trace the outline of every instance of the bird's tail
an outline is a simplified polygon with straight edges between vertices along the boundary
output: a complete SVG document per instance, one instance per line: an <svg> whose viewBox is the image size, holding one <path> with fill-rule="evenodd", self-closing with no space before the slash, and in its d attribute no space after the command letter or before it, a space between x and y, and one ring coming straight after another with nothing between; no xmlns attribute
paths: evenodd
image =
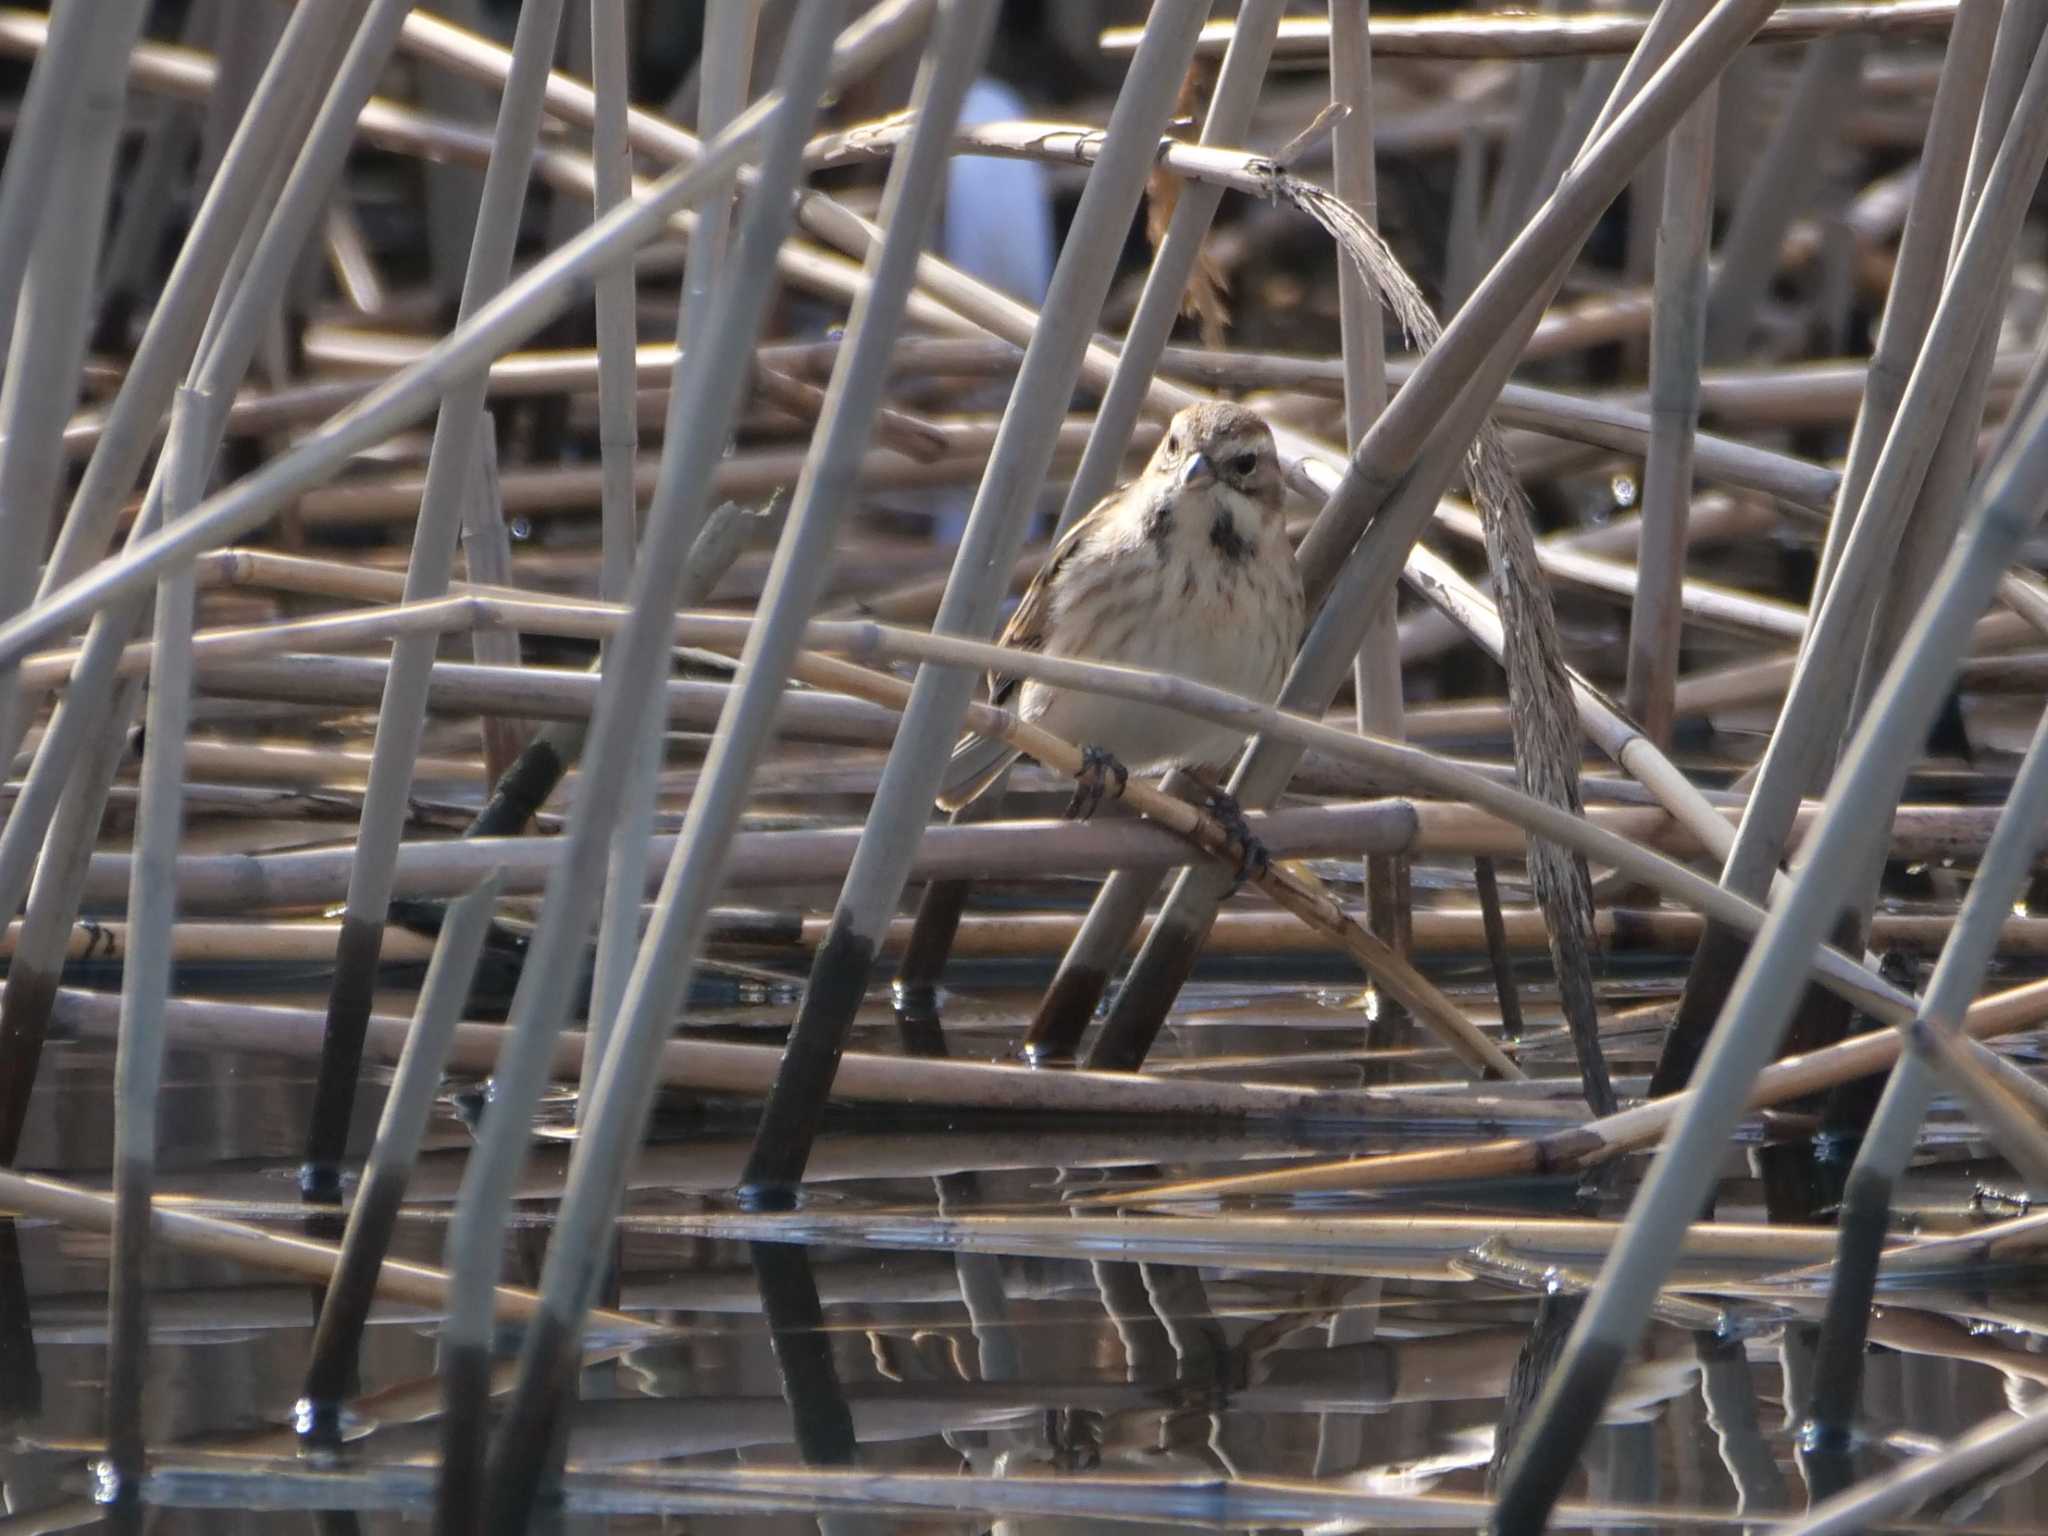
<svg viewBox="0 0 2048 1536"><path fill-rule="evenodd" d="M935 801L946 812L955 812L977 799L1022 755L1000 738L970 734L962 739L953 751L942 777Z"/></svg>

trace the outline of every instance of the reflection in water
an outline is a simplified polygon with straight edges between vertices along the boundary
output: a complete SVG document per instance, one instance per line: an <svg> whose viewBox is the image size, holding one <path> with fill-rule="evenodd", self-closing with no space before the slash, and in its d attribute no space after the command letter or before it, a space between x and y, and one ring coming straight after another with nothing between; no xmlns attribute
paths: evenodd
<svg viewBox="0 0 2048 1536"><path fill-rule="evenodd" d="M594 1337L566 1428L563 1530L640 1529L641 1517L717 1515L712 1530L995 1530L1025 1536L1130 1528L1329 1529L1477 1522L1501 1425L1607 1242L1634 1169L1589 1194L1558 1181L1303 1197L1286 1224L1225 1214L1074 1207L1071 1197L1390 1142L1373 1130L1332 1146L1328 1129L1005 1124L842 1115L821 1139L805 1201L792 1213L745 1211L725 1195L746 1151L748 1115L676 1101L637 1171L618 1245L620 1306L668 1330L642 1342ZM346 1405L334 1464L300 1459L288 1423L313 1332L306 1289L225 1261L160 1245L152 1259L153 1341L146 1412L159 1531L273 1531L285 1509L356 1511L366 1532L430 1516L441 1427L433 1307L378 1301L362 1334L360 1394ZM1810 1223L1760 1227L1772 1194L1764 1163L1738 1147L1727 1158L1712 1225L1702 1228L1590 1448L1561 1527L1724 1528L1800 1507L1834 1483L1797 1424L1825 1288L1789 1277L1832 1253L1833 1232ZM0 1345L14 1445L0 1465L13 1526L54 1529L96 1517L83 1469L97 1449L105 1335L104 1241L50 1223L17 1222L0 1254ZM1881 1292L1849 1469L1858 1476L1908 1463L1963 1429L2048 1390L2048 1296L1952 1270ZM295 1127L311 1092L305 1064L257 1055L173 1050L166 1082L165 1200L295 1231ZM1305 1074L1347 1080L1343 1053L1314 1050L1357 1016L1274 986L1198 986L1167 1042L1179 1061L1302 1050ZM93 1185L107 1180L107 1051L58 1042L24 1142L23 1166ZM1974 1198L2002 1175L1951 1122L1940 1123L1900 1196L1925 1235L1968 1231L2011 1214ZM450 1084L430 1123L393 1243L399 1257L435 1262L469 1138ZM916 1021L877 1005L855 1043L979 1056L1019 1015L986 993ZM2048 1517L2048 1474L2028 1460L1945 1500L1967 1527L2007 1531ZM567 1104L560 1104L527 1178L505 1273L546 1230L566 1151ZM1552 1019L1531 1013L1530 1061L1562 1068L1567 1049ZM1620 1036L1613 1055L1623 1079L1648 1067L1647 1045ZM507 1386L517 1330L502 1332L492 1380ZM1480 1007L1491 978L1475 969L1461 996Z"/></svg>

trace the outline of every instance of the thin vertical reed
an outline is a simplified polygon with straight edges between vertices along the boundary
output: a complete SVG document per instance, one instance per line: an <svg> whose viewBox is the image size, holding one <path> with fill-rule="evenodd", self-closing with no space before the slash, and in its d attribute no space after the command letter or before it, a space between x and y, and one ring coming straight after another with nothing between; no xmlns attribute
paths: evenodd
<svg viewBox="0 0 2048 1536"><path fill-rule="evenodd" d="M1886 570L1881 576L1848 715L1851 728L1859 718L1924 596L1943 555L1956 536L1976 465L1988 384L1998 349L2000 326L1988 323L1980 332ZM1995 110L2009 92L1995 79L1983 109L1994 114L1988 124L1981 114L1959 210L1964 221L1975 215L1995 150L2002 139ZM1846 1011L1838 1000L1811 992L1790 1036L1800 1050L1841 1037L1847 1026ZM1882 880L1884 853L1874 850L1857 900L1845 910L1836 941L1853 950L1862 948ZM2018 250L2010 245L1989 286L2002 295L2010 285ZM1823 745L1820 765L1831 765L1834 751ZM1961 245L1961 232L1952 237L1952 260Z"/></svg>
<svg viewBox="0 0 2048 1536"><path fill-rule="evenodd" d="M1520 351L1518 317L1549 296L1568 261L1630 174L1762 23L1776 0L1687 0L1666 0L1623 76L1595 135L1549 200L1531 219L1455 317L1354 452L1333 495L1299 552L1312 601L1321 596L1364 526L1426 444L1449 431L1448 411L1472 380L1488 377L1480 362L1508 352L1507 366ZM1669 46L1669 58L1648 81L1636 65L1648 53L1652 61ZM1671 48L1673 35L1704 8L1707 13ZM1403 528L1404 548L1415 534Z"/></svg>
<svg viewBox="0 0 2048 1536"><path fill-rule="evenodd" d="M660 728L662 713L647 706L666 673L675 596L684 552L702 519L709 488L702 466L715 461L726 442L748 372L741 361L753 346L777 269L773 258L791 226L791 201L804 139L828 75L834 41L830 25L812 16L812 25L793 30L774 91L760 99L717 143L766 123L761 162L724 293L686 359L681 385L671 397L655 509L633 581L631 612L608 657L566 856L551 876L541 918L511 1006L508 1037L496 1072L497 1099L465 1178L448 1238L451 1267L472 1295L494 1278L504 1213L525 1156L529 1121L545 1081L591 927L589 912L610 835L616 795L647 730ZM499 1441L518 1447L513 1461L494 1456L489 1495L496 1509L526 1512L545 1466L561 1360L561 1312L554 1324L529 1334L526 1358L546 1361L551 1371L544 1381L522 1372L527 1431L508 1424ZM451 1445L444 1475L444 1504L454 1484L477 1473L475 1409L467 1409L466 1444ZM485 1369L479 1338L460 1346L466 1373ZM596 1280L605 1267L597 1254L586 1254ZM698 166L726 169L709 150ZM559 1230L549 1266L561 1263ZM541 1433L530 1432L536 1410ZM515 1529L508 1520L489 1529Z"/></svg>
<svg viewBox="0 0 2048 1536"><path fill-rule="evenodd" d="M1565 115L1566 102L1583 70L1582 62L1567 58L1539 60L1518 66L1515 76L1517 96L1514 122L1505 139L1501 166L1491 190L1483 232L1483 252L1488 265L1499 257L1532 208L1543 200L1542 174ZM1544 0L1542 9L1553 14L1583 9L1582 0ZM1334 49L1336 28L1334 20L1331 29Z"/></svg>
<svg viewBox="0 0 2048 1536"><path fill-rule="evenodd" d="M424 730L427 687L439 637L402 634L393 645L360 820L329 999L327 1033L306 1134L301 1190L311 1199L331 1200L336 1192L336 1166L345 1150L391 896L397 845L406 822L413 769ZM519 8L511 67L501 99L456 321L468 320L504 289L510 274L543 108L543 89L559 39L563 0L529 0ZM485 379L472 375L454 382L445 393L435 426L407 572L404 600L416 601L445 594L451 574L460 511L477 464L476 434L483 417Z"/></svg>
<svg viewBox="0 0 2048 1536"><path fill-rule="evenodd" d="M1478 281L1481 253L1482 189L1486 171L1488 142L1486 134L1474 126L1467 126L1461 133L1453 169L1447 217L1445 269L1442 280L1442 301L1446 309L1454 310L1465 303Z"/></svg>
<svg viewBox="0 0 2048 1536"><path fill-rule="evenodd" d="M633 263L622 262L599 274L595 283L596 344L598 353L599 445L602 470L600 596L609 601L623 601L628 588L637 536L637 500L633 470L640 443L636 403L636 277ZM593 213L600 219L632 197L633 159L627 132L631 73L627 42L627 0L590 0L593 72Z"/></svg>
<svg viewBox="0 0 2048 1536"><path fill-rule="evenodd" d="M884 240L869 259L868 280L854 308L776 557L705 767L690 806L624 998L620 1022L599 1074L587 1130L572 1159L563 1209L542 1278L543 1321L530 1332L511 1409L493 1453L493 1468L520 1468L551 1439L557 1384L565 1380L603 1269L597 1252L620 1207L625 1171L641 1140L658 1076L653 1068L701 945L703 928L758 757L767 740L806 626L829 571L828 555L846 505L840 488L868 439L937 198L961 105L986 56L994 18L987 8L965 0L945 0L915 89L916 130L891 165L883 196ZM731 275L704 345L715 344L735 307L728 294L761 268L788 226L753 216L743 228ZM793 177L808 117L792 111L762 171ZM520 1509L516 1496L499 1507Z"/></svg>
<svg viewBox="0 0 2048 1536"><path fill-rule="evenodd" d="M1748 956L1693 1079L1693 1088L1655 1158L1531 1429L1504 1483L1495 1526L1505 1532L1538 1532L1564 1483L1642 1324L1647 1305L1674 1258L1679 1235L1697 1212L1751 1084L1771 1056L1798 1000L1807 964L1861 870L1874 827L1867 806L1892 803L1950 684L1973 627L2034 523L2048 485L2048 400L2034 408L1976 496L1963 534L1951 553L1838 773L1791 890L1773 909ZM2048 73L2046 55L2029 77L2029 85Z"/></svg>
<svg viewBox="0 0 2048 1536"><path fill-rule="evenodd" d="M497 901L499 881L495 873L448 907L342 1237L335 1272L322 1303L295 1417L302 1440L320 1449L338 1446L342 1429L340 1409L375 1294L377 1278L393 1235L420 1141L441 1085L444 1061L463 1012Z"/></svg>
<svg viewBox="0 0 2048 1536"><path fill-rule="evenodd" d="M1206 2L1152 11L1054 273L1042 321L1032 334L982 480L934 628L941 632L984 634L991 628L1052 454L1054 431L1073 387L1122 244L1207 10ZM968 703L972 680L957 670L922 667L824 942L817 954L776 1089L766 1105L745 1178L751 1186L785 1187L799 1180L845 1034L865 989L882 928L901 894L916 839L928 819L939 775Z"/></svg>
<svg viewBox="0 0 2048 1536"><path fill-rule="evenodd" d="M1490 967L1500 1008L1502 1034L1509 1039L1520 1038L1524 1024L1502 912L1495 863L1491 857L1480 856L1474 862L1476 894L1480 905Z"/></svg>
<svg viewBox="0 0 2048 1536"><path fill-rule="evenodd" d="M638 945L665 732L648 731L630 766L612 836L596 946L594 980L577 1112L580 1125L590 1103L600 1065L625 995ZM743 111L752 70L759 11L757 0L708 0L701 56L698 133L701 139L713 138ZM709 311L727 259L732 223L733 178L728 177L708 194L692 236L677 327L678 358L670 389L679 392L691 342L707 333Z"/></svg>
<svg viewBox="0 0 2048 1536"><path fill-rule="evenodd" d="M1811 43L1791 87L1787 106L1746 179L1718 258L1707 301L1704 357L1717 365L1743 357L1758 308L1780 264L1783 241L1793 219L1806 209L1821 177L1827 153L1859 98L1858 83L1869 47L1868 37L1851 32Z"/></svg>
<svg viewBox="0 0 2048 1536"><path fill-rule="evenodd" d="M1369 5L1338 2L1329 7L1331 100L1346 113L1333 130L1333 186L1338 197L1372 230L1378 227L1377 181L1374 154ZM1347 447L1360 441L1386 405L1384 320L1378 302L1355 265L1340 252L1337 261ZM1368 620L1353 670L1359 731L1395 741L1404 737L1404 717L1397 606L1392 595ZM1364 864L1368 928L1398 952L1406 952L1409 934L1407 862L1398 856L1368 855ZM1371 1038L1389 1045L1403 1042L1405 1011L1386 999Z"/></svg>
<svg viewBox="0 0 2048 1536"><path fill-rule="evenodd" d="M429 161L424 167L428 279L443 317L457 305L481 204L485 176L471 165ZM446 70L426 70L421 81L421 97L428 110L441 118L478 125L492 117L497 106L489 89ZM484 0L438 0L432 9L446 20L475 34L486 31Z"/></svg>
<svg viewBox="0 0 2048 1536"><path fill-rule="evenodd" d="M143 1396L148 1345L148 1259L164 1044L164 1006L172 981L171 935L177 912L175 868L183 821L183 780L193 678L192 639L197 578L190 568L168 575L157 595L144 748L128 902L128 952L124 959L115 1075L113 1233L110 1261L108 1377L105 1396L108 1454L117 1501L131 1506L138 1499L144 1467ZM211 455L209 412L195 394L181 390L171 416L166 518L181 516L203 497Z"/></svg>
<svg viewBox="0 0 2048 1536"><path fill-rule="evenodd" d="M1712 225L1716 87L1710 86L1674 130L1667 146L1657 248L1651 342L1651 436L1643 469L1642 532L1628 642L1625 708L1654 744L1668 749L1673 722L1682 616L1678 598L1684 571L1687 520L1693 493L1693 464L1707 299L1706 253Z"/></svg>
<svg viewBox="0 0 2048 1536"><path fill-rule="evenodd" d="M2000 327L1988 324L1981 332L1914 501L1870 627L1850 720L1856 721L1926 591L1926 584L1954 537L1973 473L1991 369L1998 349ZM2008 82L2018 73L2016 60L1988 84L1961 196L1959 219L1964 224L1975 215L1995 155L2004 137L1998 109L2015 87ZM2009 287L2018 250L2009 246L1991 286L2002 295ZM2048 35L2048 28L2029 27L2014 40ZM1962 230L1952 234L1950 261L1960 254Z"/></svg>

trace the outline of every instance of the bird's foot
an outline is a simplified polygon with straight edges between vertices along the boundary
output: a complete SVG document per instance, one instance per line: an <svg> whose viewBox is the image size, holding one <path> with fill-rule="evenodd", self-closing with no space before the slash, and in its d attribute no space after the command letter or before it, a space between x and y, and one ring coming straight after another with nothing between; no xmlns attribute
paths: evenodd
<svg viewBox="0 0 2048 1536"><path fill-rule="evenodd" d="M1110 780L1114 779L1114 798L1121 798L1128 783L1128 770L1113 754L1097 746L1087 745L1082 748L1082 765L1075 775L1076 788L1064 815L1069 819L1087 821L1092 817L1109 790Z"/></svg>
<svg viewBox="0 0 2048 1536"><path fill-rule="evenodd" d="M1205 808L1221 825L1241 852L1234 874L1234 888L1265 873L1270 866L1270 856L1263 844L1252 832L1242 808L1235 796L1225 789L1216 788L1209 793L1204 802Z"/></svg>

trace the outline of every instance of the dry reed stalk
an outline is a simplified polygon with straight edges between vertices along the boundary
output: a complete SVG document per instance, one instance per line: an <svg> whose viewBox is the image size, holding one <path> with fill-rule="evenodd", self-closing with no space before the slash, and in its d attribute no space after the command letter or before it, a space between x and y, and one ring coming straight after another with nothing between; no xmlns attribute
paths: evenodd
<svg viewBox="0 0 2048 1536"><path fill-rule="evenodd" d="M1330 1190L1394 1189L1465 1180L1582 1171L1660 1143L1696 1093L1687 1089L1553 1135L1332 1161L1261 1173L1177 1181L1073 1199L1080 1206L1123 1205ZM1782 1058L1761 1068L1742 1104L1746 1110L1761 1109L1890 1069L1907 1049L1903 1031L1891 1028L1863 1033L1798 1057ZM1966 1013L1962 1028L1974 1039L1986 1040L2038 1026L2048 1015L2048 983L2034 982L1979 999Z"/></svg>
<svg viewBox="0 0 2048 1536"><path fill-rule="evenodd" d="M340 1253L331 1245L186 1211L161 1202L150 1211L151 1242L317 1283L327 1284L335 1274ZM113 1197L54 1179L0 1170L0 1208L19 1216L43 1219L85 1232L112 1233L115 1218ZM386 1258L378 1271L376 1293L381 1298L439 1309L447 1305L449 1279L445 1272L411 1262ZM509 1320L526 1321L535 1315L539 1299L532 1291L500 1285L495 1302ZM636 1339L661 1336L661 1327L621 1313L606 1313L597 1322L602 1332ZM175 1032L178 1013L189 1005L172 999L166 1019Z"/></svg>
<svg viewBox="0 0 2048 1536"><path fill-rule="evenodd" d="M2048 722L2036 731L2000 816L1999 827L1935 967L1914 1036L1922 1048L1908 1055L1887 1083L1845 1185L1840 1238L1833 1281L1817 1354L1821 1366L1810 1401L1804 1406L1820 1444L1838 1449L1847 1443L1860 1387L1869 1305L1894 1192L1907 1167L1935 1087L1927 1048L1956 1036L1968 999L1980 987L1996 943L1992 930L2023 889L2039 849L2041 820L2048 811ZM1994 1084L1987 1108L2006 1109L2005 1089ZM1967 1061L1955 1068L1975 1087Z"/></svg>
<svg viewBox="0 0 2048 1536"><path fill-rule="evenodd" d="M1723 587L1707 581L1680 579L1673 594L1671 622L1675 624L1681 617L1703 626L1732 629L1782 639L1800 640L1806 629L1806 611L1793 604ZM1560 581L1630 598L1632 610L1639 614L1648 595L1647 584L1639 576L1640 566L1563 548L1549 541L1537 546L1537 561L1546 573ZM1454 505L1439 510L1438 525L1463 540L1483 540L1482 518ZM1674 688L1676 653L1672 652Z"/></svg>
<svg viewBox="0 0 2048 1536"><path fill-rule="evenodd" d="M1707 300L1706 261L1713 214L1712 173L1717 87L1710 87L1676 127L1666 144L1655 272L1657 308L1651 331L1651 431L1643 472L1643 529L1630 617L1624 708L1659 749L1669 747L1673 723L1681 633L1680 597L1693 489L1700 375L1704 362L1704 330Z"/></svg>
<svg viewBox="0 0 2048 1536"><path fill-rule="evenodd" d="M1424 1120L1476 1121L1478 1134L1500 1134L1531 1122L1578 1124L1584 1110L1518 1096L1504 1083L1463 1085L1457 1094L1216 1082L1126 1074L1050 1073L1021 1066L848 1051L833 1084L834 1102L1041 1116L1104 1116L1106 1124L1240 1122L1270 1126L1359 1127ZM169 1037L195 1049L247 1049L305 1059L317 1054L322 1018L317 1009L174 997L166 1005ZM653 1074L662 1087L684 1093L762 1097L773 1085L780 1053L775 1047L684 1037L665 1043ZM58 992L55 1023L83 1039L109 1040L118 1026L118 999L66 987ZM490 1073L508 1039L505 1026L466 1022L458 1025L448 1056L450 1071L480 1075ZM409 1034L410 1022L402 1015L373 1014L366 1050L381 1062L395 1063ZM570 1030L558 1037L546 1067L554 1081L575 1082L583 1053L581 1032Z"/></svg>
<svg viewBox="0 0 2048 1536"><path fill-rule="evenodd" d="M1072 945L1082 922L1070 914L1025 912L1003 917L967 916L960 921L955 951L964 958L1042 958ZM1605 949L1618 953L1669 956L1696 943L1705 925L1699 913L1605 906L1596 913L1595 933ZM1217 955L1329 957L1328 941L1286 913L1228 912L1220 914L1211 936ZM1415 914L1411 945L1416 955L1470 957L1485 949L1484 912L1474 908L1424 909ZM1873 921L1872 944L1921 956L1937 953L1955 925L1946 915L1880 914ZM735 923L729 942L733 954L766 954L791 943L814 945L823 939L824 919L805 917L794 923L798 934L761 934L752 926ZM2019 962L2048 956L2048 919L2011 917L1998 930L1999 955ZM1508 947L1516 953L1541 954L1548 944L1541 912L1532 907L1514 906L1502 912ZM893 922L883 944L883 954L902 954L908 948L913 925L903 918ZM1149 916L1138 928L1140 938L1151 931Z"/></svg>
<svg viewBox="0 0 2048 1536"><path fill-rule="evenodd" d="M1331 107L1342 114L1333 129L1333 191L1369 231L1378 229L1378 194L1374 152L1370 7L1339 4L1329 9ZM1382 321L1373 287L1358 268L1341 254L1336 258L1346 445L1356 444L1384 408L1388 393ZM1390 599L1366 627L1353 667L1356 718L1360 731L1398 740L1405 734L1397 605ZM1401 860L1367 855L1364 877L1370 930L1400 953L1409 948L1411 895L1407 865ZM1390 1008L1368 1030L1368 1043L1402 1043L1410 1032L1405 1020Z"/></svg>
<svg viewBox="0 0 2048 1536"><path fill-rule="evenodd" d="M1376 46L1385 56L1448 59L1530 59L1628 53L1638 46L1647 29L1644 17L1625 15L1498 15L1462 17L1394 17L1375 25ZM1880 38L1940 34L1948 29L1957 10L1957 0L1866 0L1862 3L1784 6L1760 25L1754 44L1805 42L1850 33ZM1280 29L1275 55L1279 61L1321 62L1331 26L1325 17L1291 17ZM1130 51L1137 29L1115 28L1103 31L1100 45L1114 58ZM1219 53L1231 37L1231 23L1218 21L1205 28L1201 46L1206 53Z"/></svg>
<svg viewBox="0 0 2048 1536"><path fill-rule="evenodd" d="M162 582L157 595L142 780L129 894L130 953L122 969L121 1022L116 1058L114 1213L109 1306L109 1369L105 1407L109 1464L119 1502L132 1503L144 1468L143 1398L149 1335L147 1272L164 1042L162 1011L172 982L171 934L176 918L175 860L183 826L182 790L192 693L191 641L197 585L188 570ZM209 414L199 393L181 389L173 411L167 455L166 519L184 514L203 497L210 460Z"/></svg>
<svg viewBox="0 0 2048 1536"><path fill-rule="evenodd" d="M76 402L92 317L93 284L109 215L108 203L127 99L118 87L123 56L139 30L146 7L131 0L106 5L65 90L74 100L59 109L63 126L54 143L24 145L27 152L50 154L57 162L40 202L26 268L15 273L27 301L18 303L13 285L0 294L8 309L5 379L0 381L0 436L9 446L0 460L0 532L15 549L45 550L64 469L60 424ZM0 565L0 618L12 618L35 590L36 561L25 559ZM15 689L0 689L0 742L9 757L20 732L21 701ZM11 178L18 191L42 179L30 171ZM0 272L13 267L12 252L0 252Z"/></svg>
<svg viewBox="0 0 2048 1536"><path fill-rule="evenodd" d="M586 1118L610 1035L624 999L640 938L641 902L646 884L665 732L646 730L628 764L612 831L599 918L584 1068L576 1109L579 1125ZM753 67L759 7L753 0L716 0L707 10L700 59L711 66L699 92L698 131L703 138L714 137L745 109ZM710 311L729 257L735 181L729 178L710 194L693 236L676 323L677 367L670 374L671 400L682 391L685 347L701 344L710 331ZM662 487L672 501L687 493L672 478ZM695 539L707 537L722 506L709 514ZM668 508L650 508L650 515L677 515ZM763 371L757 361L753 374L759 388Z"/></svg>

